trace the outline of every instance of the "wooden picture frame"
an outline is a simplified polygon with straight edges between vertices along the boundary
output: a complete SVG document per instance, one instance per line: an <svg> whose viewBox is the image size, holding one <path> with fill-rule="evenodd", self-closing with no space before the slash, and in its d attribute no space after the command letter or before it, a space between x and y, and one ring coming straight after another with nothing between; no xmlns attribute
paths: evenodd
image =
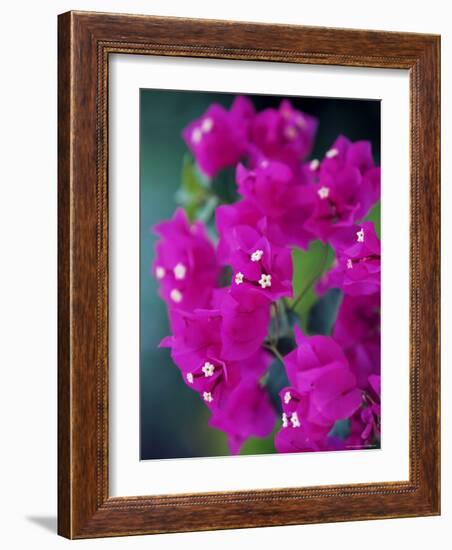
<svg viewBox="0 0 452 550"><path fill-rule="evenodd" d="M58 533L69 538L80 538L387 518L436 515L440 513L440 301L440 37L431 35L200 20L82 12L70 12L59 16L58 175L58 294L59 304L58 327ZM109 497L108 483L108 100L109 55L115 53L250 60L359 67L408 69L410 76L411 135L410 232L410 431L409 481L217 493L132 497Z"/></svg>

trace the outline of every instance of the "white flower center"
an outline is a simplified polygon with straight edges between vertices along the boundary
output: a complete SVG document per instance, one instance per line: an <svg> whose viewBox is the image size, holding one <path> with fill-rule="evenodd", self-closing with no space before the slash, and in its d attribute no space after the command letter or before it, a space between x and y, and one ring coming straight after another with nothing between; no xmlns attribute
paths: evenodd
<svg viewBox="0 0 452 550"><path fill-rule="evenodd" d="M262 274L260 280L257 282L260 284L261 288L265 289L267 287L271 287L271 275L267 274Z"/></svg>
<svg viewBox="0 0 452 550"><path fill-rule="evenodd" d="M319 168L320 164L319 160L317 159L312 159L310 163L310 169L311 171L315 171Z"/></svg>
<svg viewBox="0 0 452 550"><path fill-rule="evenodd" d="M282 413L282 426L285 428L289 427L288 426L288 419L286 413Z"/></svg>
<svg viewBox="0 0 452 550"><path fill-rule="evenodd" d="M193 384L194 378L192 373L190 372L186 374L187 381L191 384Z"/></svg>
<svg viewBox="0 0 452 550"><path fill-rule="evenodd" d="M306 126L306 122L304 118L300 113L296 118L296 124L299 128L303 128Z"/></svg>
<svg viewBox="0 0 452 550"><path fill-rule="evenodd" d="M330 189L329 188L324 186L319 189L318 190L318 194L321 200L328 198L330 191Z"/></svg>
<svg viewBox="0 0 452 550"><path fill-rule="evenodd" d="M287 120L288 119L291 117L291 110L289 109L284 109L280 111L283 118Z"/></svg>
<svg viewBox="0 0 452 550"><path fill-rule="evenodd" d="M293 412L291 416L290 421L292 425L293 428L297 428L301 426L298 416L296 412Z"/></svg>
<svg viewBox="0 0 452 550"><path fill-rule="evenodd" d="M184 264L180 263L179 263L174 267L173 271L175 278L179 280L183 280L185 278L187 270Z"/></svg>
<svg viewBox="0 0 452 550"><path fill-rule="evenodd" d="M177 289L172 289L170 293L170 297L175 303L179 303L181 302L183 297L181 292Z"/></svg>
<svg viewBox="0 0 452 550"><path fill-rule="evenodd" d="M214 365L209 362L205 362L202 368L202 372L204 373L205 377L209 377L213 376L215 369Z"/></svg>
<svg viewBox="0 0 452 550"><path fill-rule="evenodd" d="M290 392L288 390L286 393L285 391L284 398L284 403L287 404L289 403L292 397Z"/></svg>
<svg viewBox="0 0 452 550"><path fill-rule="evenodd" d="M352 269L353 267L353 263L351 259L349 259L351 258L347 259L347 264L346 262L347 269Z"/></svg>
<svg viewBox="0 0 452 550"><path fill-rule="evenodd" d="M325 156L328 158L333 158L337 156L338 156L339 152L336 148L331 148L333 149L328 150Z"/></svg>
<svg viewBox="0 0 452 550"><path fill-rule="evenodd" d="M202 139L202 135L203 135L201 128L197 127L193 129L191 137L192 137L192 141L197 144L198 142L199 144Z"/></svg>
<svg viewBox="0 0 452 550"><path fill-rule="evenodd" d="M204 392L203 393L203 397L204 401L209 402L209 403L213 401L213 397L211 393L206 391Z"/></svg>
<svg viewBox="0 0 452 550"><path fill-rule="evenodd" d="M235 275L235 283L238 285L243 283L244 275L243 273L239 272Z"/></svg>
<svg viewBox="0 0 452 550"><path fill-rule="evenodd" d="M252 262L256 262L260 261L263 255L263 251L259 249L257 250L251 254L251 260Z"/></svg>
<svg viewBox="0 0 452 550"><path fill-rule="evenodd" d="M364 242L364 230L362 228L356 233L357 237L357 242Z"/></svg>
<svg viewBox="0 0 452 550"><path fill-rule="evenodd" d="M156 277L160 280L161 279L165 276L166 272L164 268L160 266L157 266L155 270Z"/></svg>
<svg viewBox="0 0 452 550"><path fill-rule="evenodd" d="M297 136L297 131L295 127L293 126L286 126L286 127L284 131L284 136L289 140L293 141Z"/></svg>
<svg viewBox="0 0 452 550"><path fill-rule="evenodd" d="M208 117L202 121L202 125L201 127L203 132L206 133L210 132L212 129L214 125L214 122L212 118Z"/></svg>

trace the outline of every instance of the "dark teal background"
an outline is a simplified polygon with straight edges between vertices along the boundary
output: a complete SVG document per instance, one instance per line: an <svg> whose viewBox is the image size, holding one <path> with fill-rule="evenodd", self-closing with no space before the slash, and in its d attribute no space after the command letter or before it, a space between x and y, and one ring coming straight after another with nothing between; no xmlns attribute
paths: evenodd
<svg viewBox="0 0 452 550"><path fill-rule="evenodd" d="M176 207L175 194L180 184L183 157L187 149L181 137L181 131L188 123L202 114L213 101L229 107L236 95L214 93L142 89L140 95L140 427L140 459L211 456L228 455L225 434L208 427L209 412L197 395L184 384L177 368L171 361L169 350L157 348L160 340L169 334L165 303L158 296L157 284L150 271L156 237L152 232L153 224L172 216ZM376 163L380 163L380 101L312 98L289 98L296 107L319 118L319 128L312 158L322 157L337 136L342 133L352 140L364 139L371 140ZM272 437L265 440L250 440L242 449L243 454L274 452ZM250 96L257 109L278 105L282 98L273 96Z"/></svg>

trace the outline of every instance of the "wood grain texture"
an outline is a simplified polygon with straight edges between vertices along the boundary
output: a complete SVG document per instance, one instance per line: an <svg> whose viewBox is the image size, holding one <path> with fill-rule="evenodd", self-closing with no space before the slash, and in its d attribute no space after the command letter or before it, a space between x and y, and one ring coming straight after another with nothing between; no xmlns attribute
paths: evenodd
<svg viewBox="0 0 452 550"><path fill-rule="evenodd" d="M71 128L70 115L71 111L70 52L70 33L59 32L58 39L58 118L59 122L58 129L58 435L58 532L67 534L71 533L70 515L61 511L71 509L71 454L70 450L71 428L70 393L71 353L70 338L70 311L71 293L69 289L70 279L69 273L70 265L70 225L71 221L70 206L70 191L71 171L70 167L71 149ZM71 16L67 14L60 18L60 24L66 24Z"/></svg>
<svg viewBox="0 0 452 550"><path fill-rule="evenodd" d="M59 159L58 163L59 207L59 350L59 418L58 532L65 537L74 538L232 528L440 514L439 418L440 212L439 79L440 37L420 34L367 31L110 14L71 12L59 16ZM410 317L410 481L373 484L146 497L108 497L108 57L113 53L200 57L408 69L410 73L411 129Z"/></svg>

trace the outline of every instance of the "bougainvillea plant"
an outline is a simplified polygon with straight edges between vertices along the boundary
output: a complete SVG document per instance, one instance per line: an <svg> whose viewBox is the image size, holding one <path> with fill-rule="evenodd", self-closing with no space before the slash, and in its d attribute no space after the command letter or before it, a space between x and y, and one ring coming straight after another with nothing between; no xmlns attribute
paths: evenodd
<svg viewBox="0 0 452 550"><path fill-rule="evenodd" d="M275 450L282 453L378 447L380 443L380 240L369 214L380 198L380 169L374 163L370 143L339 136L321 159L309 159L317 129L317 119L294 108L289 100L282 101L279 107L256 112L249 98L238 96L229 110L213 103L200 118L190 123L181 134L190 152L184 162L182 187L177 197L181 205L171 219L154 226L158 239L151 273L158 280L161 298L166 302L172 332L160 345L168 348L184 383L195 392L210 411L209 425L226 433L231 454L237 454L248 438L274 436ZM304 268L301 255L314 247L321 251L322 262L315 270Z"/></svg>

